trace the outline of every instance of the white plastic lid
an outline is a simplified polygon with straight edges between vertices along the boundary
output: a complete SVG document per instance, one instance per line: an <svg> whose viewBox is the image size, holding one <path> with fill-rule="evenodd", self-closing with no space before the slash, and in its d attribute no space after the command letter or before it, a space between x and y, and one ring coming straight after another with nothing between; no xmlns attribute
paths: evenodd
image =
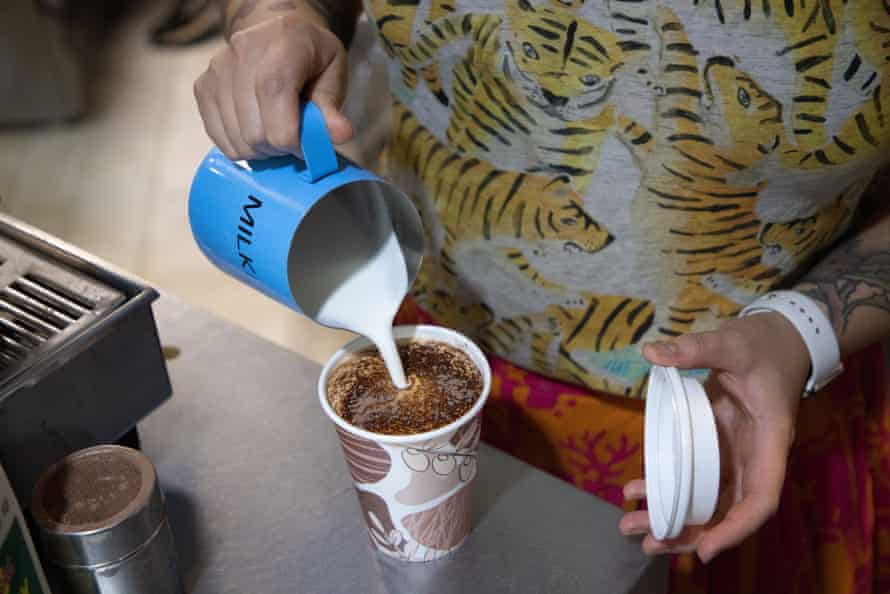
<svg viewBox="0 0 890 594"><path fill-rule="evenodd" d="M705 391L699 382L692 378L683 378L675 368L653 366L650 372L646 398L644 437L644 458L647 495L651 533L658 540L678 537L684 526L706 524L713 516L719 492L719 445L713 413Z"/></svg>

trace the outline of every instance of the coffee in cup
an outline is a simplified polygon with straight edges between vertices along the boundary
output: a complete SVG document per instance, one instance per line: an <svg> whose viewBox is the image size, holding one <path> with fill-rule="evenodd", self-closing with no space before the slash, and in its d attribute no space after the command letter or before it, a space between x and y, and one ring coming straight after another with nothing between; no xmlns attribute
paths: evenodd
<svg viewBox="0 0 890 594"><path fill-rule="evenodd" d="M383 359L374 347L359 352L339 364L328 377L326 388L328 401L335 412L348 423L371 432L392 435L409 435L433 430L453 422L470 410L482 391L482 374L467 354L443 341L403 341L397 348L410 385L400 390L394 385Z"/></svg>
<svg viewBox="0 0 890 594"><path fill-rule="evenodd" d="M472 486L477 474L477 454L481 425L481 411L490 391L491 374L486 358L472 341L452 330L431 326L404 326L393 328L410 386L400 391L393 386L382 360L365 337L357 339L336 353L324 367L317 387L322 408L334 424L353 480L371 544L383 554L406 561L432 561L448 554L462 544L472 528Z"/></svg>

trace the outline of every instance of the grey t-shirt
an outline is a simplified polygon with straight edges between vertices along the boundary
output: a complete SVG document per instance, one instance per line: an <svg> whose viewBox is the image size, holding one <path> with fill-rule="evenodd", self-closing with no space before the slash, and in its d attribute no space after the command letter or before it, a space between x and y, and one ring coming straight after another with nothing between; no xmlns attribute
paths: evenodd
<svg viewBox="0 0 890 594"><path fill-rule="evenodd" d="M547 376L617 394L637 395L648 368L638 349L642 341L712 328L763 292L773 289L809 265L844 232L873 173L890 155L890 125L883 114L890 100L890 18L886 4L878 1L797 3L772 0L514 0L419 1L368 0L367 8L389 58L395 135L386 160L388 174L415 199L427 223L429 252L414 293L419 306L440 321L468 333L494 354Z"/></svg>

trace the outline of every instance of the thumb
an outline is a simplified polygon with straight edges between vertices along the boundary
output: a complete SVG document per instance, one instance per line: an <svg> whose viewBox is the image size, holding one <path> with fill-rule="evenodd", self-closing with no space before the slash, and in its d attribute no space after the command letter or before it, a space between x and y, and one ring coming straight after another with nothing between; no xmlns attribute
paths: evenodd
<svg viewBox="0 0 890 594"><path fill-rule="evenodd" d="M724 330L713 331L683 335L671 341L661 341L644 345L643 354L652 364L688 369L714 368L734 371L742 361L745 346Z"/></svg>
<svg viewBox="0 0 890 594"><path fill-rule="evenodd" d="M351 122L342 112L340 108L345 96L346 88L347 63L344 53L340 52L330 65L312 83L307 90L309 99L317 104L322 113L332 141L336 144L341 144L350 140L353 135L353 128Z"/></svg>

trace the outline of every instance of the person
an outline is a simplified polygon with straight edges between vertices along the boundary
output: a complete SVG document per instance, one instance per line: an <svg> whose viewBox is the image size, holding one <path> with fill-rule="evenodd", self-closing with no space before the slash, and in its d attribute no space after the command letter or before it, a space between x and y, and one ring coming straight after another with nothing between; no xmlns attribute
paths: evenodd
<svg viewBox="0 0 890 594"><path fill-rule="evenodd" d="M483 425L483 439L626 510L619 527L626 534L646 534L641 547L649 554L673 553L672 590L679 592L890 592L890 422L881 342L890 336L890 231L888 178L874 176L890 158L890 4L869 0L802 2L599 0L367 0L365 8L389 59L393 133L380 167L412 197L425 219L429 252L399 322L422 321L449 325L474 337L490 354L495 378ZM225 14L228 43L194 84L198 106L210 138L233 160L298 153L299 103L310 99L322 109L332 140L343 144L363 122L351 122L339 109L347 88L347 51L362 4L344 0L230 0ZM719 428L723 475L716 519L662 543L649 533L641 459L644 384L650 364L674 366L704 380ZM839 354L847 370L837 376Z"/></svg>

